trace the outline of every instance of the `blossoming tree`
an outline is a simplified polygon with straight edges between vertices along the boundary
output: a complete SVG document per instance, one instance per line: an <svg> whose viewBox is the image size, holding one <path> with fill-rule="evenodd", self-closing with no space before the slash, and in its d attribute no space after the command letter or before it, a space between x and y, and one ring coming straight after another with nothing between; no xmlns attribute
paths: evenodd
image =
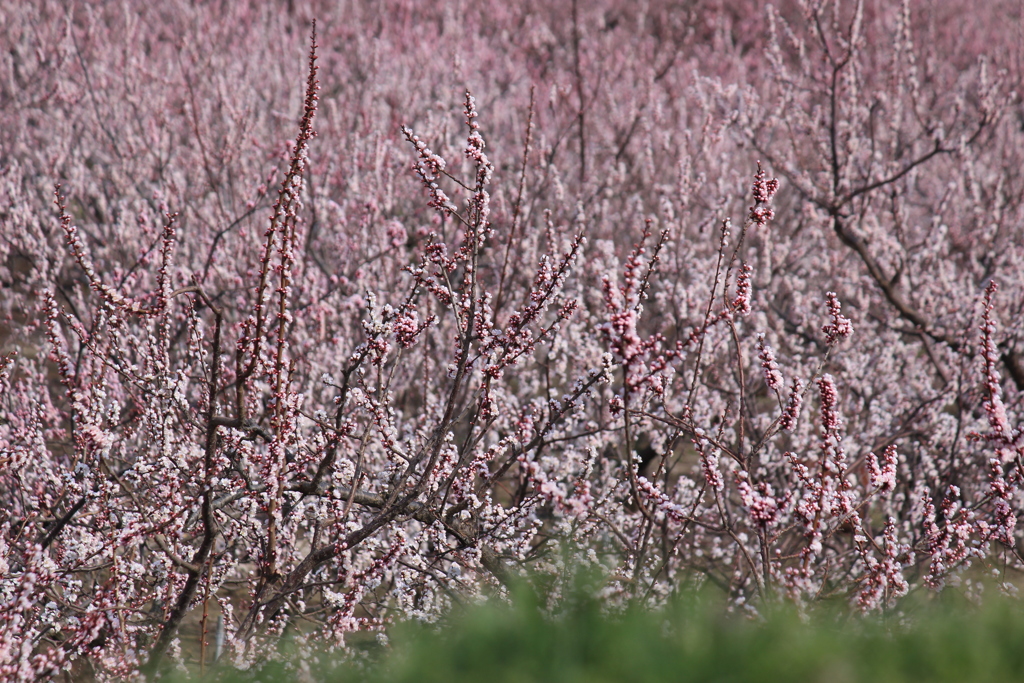
<svg viewBox="0 0 1024 683"><path fill-rule="evenodd" d="M28 681L65 672L107 680L224 660L243 667L271 655L285 633L304 646L346 647L346 635L407 618L435 621L455 604L500 597L520 574L546 576L553 602L574 567L600 567L608 601L656 604L692 582L712 584L749 610L779 599L804 604L839 597L860 612L895 609L910 591L959 590L977 599L986 573L1012 593L1021 567L1022 450L1024 141L1017 97L1021 57L1016 4L965 13L948 34L957 2L671 3L383 3L260 3L128 5L2 2L0 91L0 677Z"/></svg>

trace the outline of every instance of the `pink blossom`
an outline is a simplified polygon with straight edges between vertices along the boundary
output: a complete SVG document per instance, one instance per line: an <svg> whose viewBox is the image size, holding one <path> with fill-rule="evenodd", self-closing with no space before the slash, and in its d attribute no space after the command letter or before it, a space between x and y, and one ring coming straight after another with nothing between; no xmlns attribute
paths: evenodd
<svg viewBox="0 0 1024 683"><path fill-rule="evenodd" d="M852 334L853 329L850 320L842 315L840 304L836 295L834 292L826 292L826 298L828 307L831 318L831 322L822 327L822 332L826 333L826 342L829 346L833 346L839 341L848 337Z"/></svg>
<svg viewBox="0 0 1024 683"><path fill-rule="evenodd" d="M759 353L759 357L764 378L767 385L771 390L777 393L782 389L783 380L775 359L774 351L771 346L765 343L765 337L764 333L759 333L757 338Z"/></svg>

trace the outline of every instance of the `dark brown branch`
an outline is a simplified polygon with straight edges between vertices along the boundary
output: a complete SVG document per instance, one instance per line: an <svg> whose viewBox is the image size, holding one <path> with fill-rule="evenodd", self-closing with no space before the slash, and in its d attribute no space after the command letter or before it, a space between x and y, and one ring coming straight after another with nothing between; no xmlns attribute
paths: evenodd
<svg viewBox="0 0 1024 683"><path fill-rule="evenodd" d="M344 549L352 548L398 517L408 516L427 525L440 521L456 538L462 546L479 548L481 565L501 583L511 589L515 579L515 572L493 548L479 542L479 533L471 522L441 519L423 504L404 497L401 501L389 504L388 497L359 490L352 490L349 494L354 503L381 511L373 520L350 534L341 543L330 543L314 549L290 572L279 582L271 598L254 604L239 631L243 638L250 637L254 632L258 613L263 612L267 620L281 608L289 595L301 589L308 575L333 558Z"/></svg>
<svg viewBox="0 0 1024 683"><path fill-rule="evenodd" d="M84 495L76 504L69 509L61 519L57 521L53 527L39 540L40 549L46 549L57 537L64 528L71 520L84 506L88 499Z"/></svg>

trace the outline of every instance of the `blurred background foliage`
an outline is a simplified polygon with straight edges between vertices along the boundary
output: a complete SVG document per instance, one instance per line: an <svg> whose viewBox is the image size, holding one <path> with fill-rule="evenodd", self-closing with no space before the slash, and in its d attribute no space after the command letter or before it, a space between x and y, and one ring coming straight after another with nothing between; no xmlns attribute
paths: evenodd
<svg viewBox="0 0 1024 683"><path fill-rule="evenodd" d="M311 681L414 683L519 683L556 681L567 683L702 681L874 682L931 681L1024 681L1024 612L1012 601L989 601L981 608L948 591L936 600L910 599L899 613L854 617L841 605L819 605L811 612L799 613L788 604L760 614L729 607L707 590L690 590L659 611L632 607L618 612L609 611L592 579L578 582L557 614L550 614L537 592L524 584L504 607L492 602L459 610L437 625L406 621L393 630L391 637L351 643L354 658L342 658L323 652L317 660L288 658L289 645L282 645L282 661L249 671L218 669L207 679L227 683Z"/></svg>

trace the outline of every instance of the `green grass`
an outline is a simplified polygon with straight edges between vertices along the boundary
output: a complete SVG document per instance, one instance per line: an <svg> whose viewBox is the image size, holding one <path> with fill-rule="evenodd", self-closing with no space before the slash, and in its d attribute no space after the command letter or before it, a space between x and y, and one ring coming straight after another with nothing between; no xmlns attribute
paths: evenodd
<svg viewBox="0 0 1024 683"><path fill-rule="evenodd" d="M1017 601L996 598L982 611L963 605L931 605L914 610L908 617L913 627L900 627L898 619L844 619L824 611L802 620L793 611L781 610L759 621L727 614L720 603L692 596L658 612L631 610L610 618L596 601L580 599L558 619L544 618L531 599L523 598L509 608L477 607L457 616L442 630L407 624L395 627L390 647L373 654L371 666L354 667L325 658L310 667L318 681L404 683L525 683L554 681L567 683L740 682L854 682L947 681L951 682L1024 681L1024 610ZM287 666L275 665L257 673L224 675L223 680L291 683L299 678Z"/></svg>

